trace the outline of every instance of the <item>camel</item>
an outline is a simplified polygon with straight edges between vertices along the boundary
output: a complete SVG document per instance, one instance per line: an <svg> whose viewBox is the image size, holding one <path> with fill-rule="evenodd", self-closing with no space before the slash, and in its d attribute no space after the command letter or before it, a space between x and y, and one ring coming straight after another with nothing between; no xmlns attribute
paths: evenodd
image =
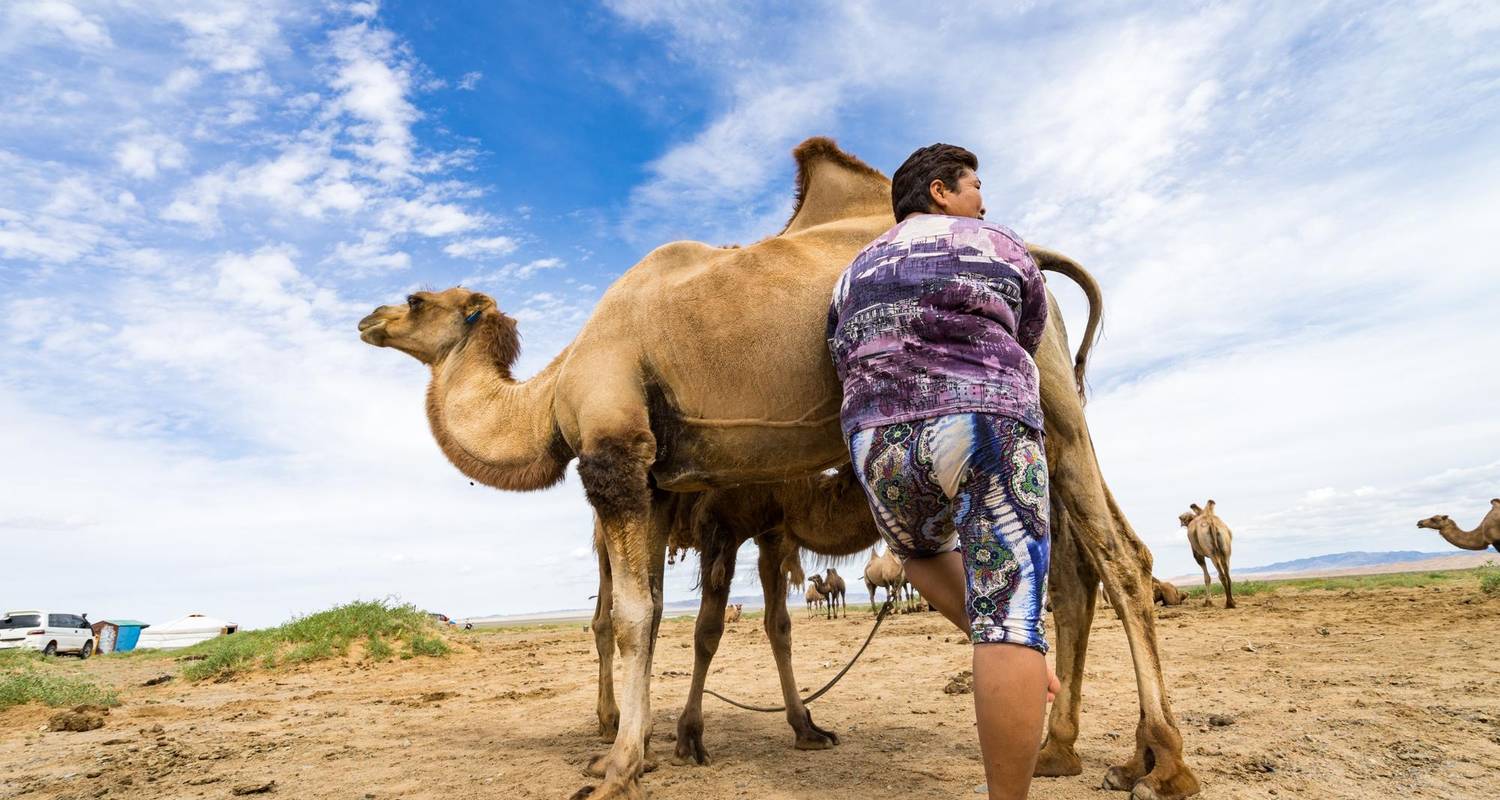
<svg viewBox="0 0 1500 800"><path fill-rule="evenodd" d="M876 592L878 588L885 587L888 602L897 603L901 600L902 587L907 584L904 567L900 559L887 548L882 554L876 549L871 549L870 558L864 569L864 581L869 593L872 613L876 611Z"/></svg>
<svg viewBox="0 0 1500 800"><path fill-rule="evenodd" d="M832 587L827 583L823 575L815 573L807 578L813 584L809 591L816 591L823 600L823 608L825 612L825 617L830 619L834 618L834 605L836 601Z"/></svg>
<svg viewBox="0 0 1500 800"><path fill-rule="evenodd" d="M841 607L847 617L847 607L846 600L847 584L834 567L828 567L826 571L825 582L829 589L829 596L833 609L833 616L838 617L838 611Z"/></svg>
<svg viewBox="0 0 1500 800"><path fill-rule="evenodd" d="M1185 599L1172 583L1152 578L1154 602L1169 607L1181 605Z"/></svg>
<svg viewBox="0 0 1500 800"><path fill-rule="evenodd" d="M619 729L609 753L593 765L604 781L577 794L594 800L638 797L650 731L650 680L672 494L750 483L787 481L845 463L849 456L838 425L840 390L822 335L831 286L858 250L892 225L889 179L819 136L797 146L797 204L782 232L745 248L717 248L694 242L670 243L650 253L609 287L573 342L534 377L520 382L510 373L520 347L516 323L483 294L460 288L412 293L404 305L379 307L358 324L364 342L405 352L430 368L426 414L444 456L474 481L509 491L535 490L558 483L575 457L581 482L602 528L603 552L614 581L611 624L624 667ZM1101 476L1083 412L1082 371L1098 317L1094 312L1075 360L1053 299L1051 321L1037 354L1052 480L1053 558L1049 580L1060 625L1056 650L1064 690L1053 707L1036 773L1072 776L1083 768L1075 752L1084 657L1099 579L1120 613L1132 653L1141 712L1132 757L1107 771L1104 784L1144 799L1186 797L1199 791L1170 708L1151 612L1150 553L1135 535ZM1039 266L1080 282L1098 312L1098 284L1077 264L1050 250L1031 248Z"/></svg>
<svg viewBox="0 0 1500 800"><path fill-rule="evenodd" d="M808 612L807 617L810 619L816 616L818 612L822 610L826 602L826 595L819 589L816 581L814 581L814 585L807 587L805 594Z"/></svg>
<svg viewBox="0 0 1500 800"><path fill-rule="evenodd" d="M1417 527L1436 530L1449 543L1462 549L1481 551L1492 546L1500 552L1500 498L1491 499L1491 507L1478 526L1473 531L1464 531L1457 526L1448 515L1436 515L1417 522Z"/></svg>
<svg viewBox="0 0 1500 800"><path fill-rule="evenodd" d="M725 615L725 623L736 623L741 620L743 613L743 604L737 603L727 607Z"/></svg>
<svg viewBox="0 0 1500 800"><path fill-rule="evenodd" d="M1215 500L1209 499L1204 507L1199 507L1196 503L1190 505L1190 511L1179 515L1179 521L1186 529L1194 559L1203 571L1205 588L1204 606L1212 605L1211 594L1212 581L1208 571L1206 560L1212 561L1225 591L1225 609L1232 609L1236 607L1233 597L1229 565L1232 541L1232 534L1229 528L1215 512Z"/></svg>

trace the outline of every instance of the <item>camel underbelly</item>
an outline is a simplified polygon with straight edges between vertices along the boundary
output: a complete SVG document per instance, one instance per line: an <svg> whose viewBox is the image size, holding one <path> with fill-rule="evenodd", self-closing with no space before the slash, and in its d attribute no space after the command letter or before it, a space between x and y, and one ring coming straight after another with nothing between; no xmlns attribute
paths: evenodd
<svg viewBox="0 0 1500 800"><path fill-rule="evenodd" d="M849 456L836 419L831 423L809 428L769 428L750 426L705 429L668 421L657 433L660 448L652 474L658 489L675 492L700 491L749 483L779 482L805 477L848 462Z"/></svg>

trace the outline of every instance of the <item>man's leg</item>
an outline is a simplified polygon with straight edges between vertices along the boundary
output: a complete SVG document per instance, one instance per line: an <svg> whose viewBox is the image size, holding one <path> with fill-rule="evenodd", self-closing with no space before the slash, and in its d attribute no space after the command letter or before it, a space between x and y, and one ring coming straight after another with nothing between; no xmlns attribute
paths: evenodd
<svg viewBox="0 0 1500 800"><path fill-rule="evenodd" d="M903 562L907 577L925 599L946 618L958 627L967 636L970 629L970 620L965 606L967 582L961 555L956 551L949 551L926 557L911 557Z"/></svg>
<svg viewBox="0 0 1500 800"><path fill-rule="evenodd" d="M1039 651L1020 645L997 643L982 643L974 646L973 666L975 708L990 800L1018 800L1027 797L1042 735L1048 675L1044 656Z"/></svg>

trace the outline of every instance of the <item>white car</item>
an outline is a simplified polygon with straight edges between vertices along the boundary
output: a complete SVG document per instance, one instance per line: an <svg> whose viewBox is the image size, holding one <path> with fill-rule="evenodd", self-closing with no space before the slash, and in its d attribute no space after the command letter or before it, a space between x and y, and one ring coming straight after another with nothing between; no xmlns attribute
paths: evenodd
<svg viewBox="0 0 1500 800"><path fill-rule="evenodd" d="M85 615L79 615L32 610L7 611L0 621L0 649L31 648L49 656L64 652L76 654L81 658L88 658L94 651L93 630Z"/></svg>

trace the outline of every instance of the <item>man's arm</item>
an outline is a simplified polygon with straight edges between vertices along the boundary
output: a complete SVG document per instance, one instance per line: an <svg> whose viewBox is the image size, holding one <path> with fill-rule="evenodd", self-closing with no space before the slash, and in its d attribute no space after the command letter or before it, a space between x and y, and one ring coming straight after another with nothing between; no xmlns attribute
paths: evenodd
<svg viewBox="0 0 1500 800"><path fill-rule="evenodd" d="M1046 285L1040 271L1028 251L1022 250L1024 263L1018 264L1024 272L1023 279L1021 313L1017 330L1017 341L1026 351L1034 356L1041 339L1045 331L1049 310Z"/></svg>

